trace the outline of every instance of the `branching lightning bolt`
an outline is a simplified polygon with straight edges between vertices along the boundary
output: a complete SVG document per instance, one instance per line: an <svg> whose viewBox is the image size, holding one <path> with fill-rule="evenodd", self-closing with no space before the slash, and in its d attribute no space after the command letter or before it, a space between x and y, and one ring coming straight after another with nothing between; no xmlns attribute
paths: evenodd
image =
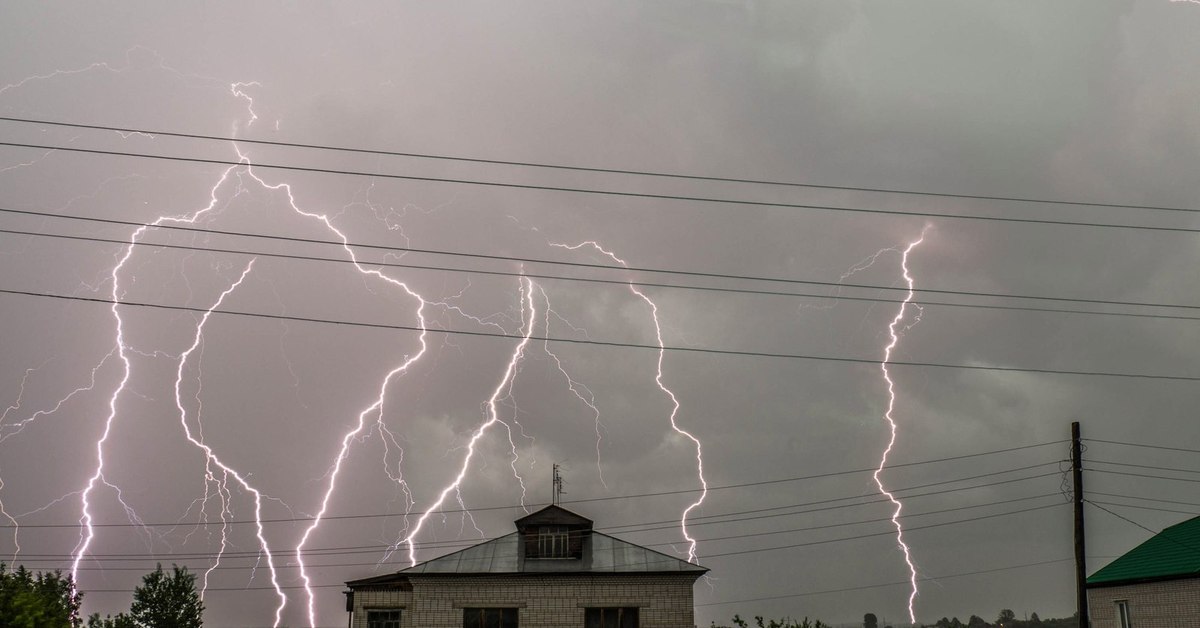
<svg viewBox="0 0 1200 628"><path fill-rule="evenodd" d="M897 424L894 417L896 398L895 387L888 368L892 353L898 343L902 332L916 323L919 318L908 324L902 329L898 329L905 318L907 310L914 296L915 283L908 266L908 258L911 251L923 242L927 226L916 241L910 242L902 252L901 259L901 267L908 290L896 315L888 326L890 340L884 349L884 357L880 364L881 369L888 391L888 400L886 410L883 416L889 427L890 435L888 443L882 454L878 468L873 472L873 478L880 492L888 498L894 507L891 519L897 531L897 542L903 553L909 570L910 593L907 606L911 624L916 623L914 608L915 599L918 593L916 569L912 559L910 549L903 539L903 529L899 519L902 508L901 502L890 492L886 490L881 475L886 465L888 456L896 443L897 433Z"/></svg>
<svg viewBox="0 0 1200 628"><path fill-rule="evenodd" d="M254 495L255 506L256 534L270 570L272 583L279 601L275 615L276 623L280 622L282 612L286 605L287 599L280 587L274 565L274 558L264 534L262 522L262 493L250 485L244 476L223 462L203 440L193 433L188 421L188 414L183 400L182 385L188 358L203 341L203 329L214 311L221 306L227 296L237 289L251 272L255 260L251 259L238 279L222 292L212 307L205 311L197 325L193 343L180 355L175 384L175 399L180 419L181 426L188 441L201 450L205 456L206 491L209 484L216 484L221 500L221 518L225 522L228 509L228 497L227 478L231 476L248 492ZM211 568L205 572L201 593L205 593L209 573L219 564L227 544L226 529L223 525L220 549ZM212 469L213 464L222 470L222 480L217 480Z"/></svg>
<svg viewBox="0 0 1200 628"><path fill-rule="evenodd" d="M650 307L655 331L656 343L659 348L656 365L655 381L660 390L669 398L671 405L669 420L671 427L675 432L691 441L696 448L697 472L698 480L701 486L701 493L698 499L687 507L681 515L680 525L682 534L688 545L688 562L695 562L697 542L688 532L687 521L689 514L703 503L707 495L708 485L703 472L703 459L702 444L697 437L681 428L677 420L679 411L681 406L675 393L665 385L663 367L666 349L656 303L652 300L631 281L629 285L630 291L642 300ZM608 257L624 267L628 268L627 262L594 241L586 241L573 245L551 242L551 246L574 251L583 248L591 248Z"/></svg>
<svg viewBox="0 0 1200 628"><path fill-rule="evenodd" d="M51 505L79 494L81 535L72 552L72 574L78 583L80 567L97 537L94 514L98 486L111 487L130 521L138 525L142 520L122 495L121 488L107 480L109 440L122 417L122 402L136 391L131 389L137 356L177 359L174 399L183 436L204 455L204 495L187 508L186 518L199 503L200 519L208 522L210 500L214 499L221 524L219 549L202 579L201 595L230 544L228 523L237 486L254 498L254 518L261 559L265 559L276 598L274 626L280 626L288 599L280 583L273 553L263 527L263 500L272 498L249 482L250 474L232 467L207 442L200 414L199 362L203 354L205 328L212 315L250 275L256 261L249 261L234 282L230 282L195 323L190 346L177 356L135 345L130 340L123 301L135 279L131 259L146 234L168 224L192 225L215 219L231 197L225 187L232 177L237 180L236 198L252 180L264 189L285 194L288 208L297 215L318 222L338 238L357 271L400 291L413 300L419 330L418 346L406 352L380 380L377 396L357 414L357 420L344 432L326 473L319 506L295 547L299 572L307 599L308 625L316 626L315 593L303 552L326 516L352 445L376 430L383 440L385 472L404 494L406 516L403 537L394 547L406 545L410 563L416 564L416 539L429 517L443 508L451 494L462 505L462 488L481 439L498 422L507 432L512 454L509 466L520 485L524 504L525 486L517 467L519 457L512 427L502 415L513 400L514 385L541 315L546 337L543 347L565 379L570 392L592 411L595 428L597 465L604 483L601 461L602 424L594 393L570 375L562 362L549 346L551 315L578 333L587 334L553 311L546 291L525 276L519 280L520 317L508 326L499 324L490 316L473 316L452 302L457 296L438 301L428 300L405 283L359 261L347 235L333 223L338 216L300 208L290 183L270 183L258 175L241 141L232 143L240 164L225 168L212 186L208 205L180 215L163 215L136 228L115 255L104 282L111 282L111 312L115 332L111 351L92 368L92 382L68 394L50 409L42 410L17 423L9 424L0 416L0 442L21 431L31 421L52 414L77 395L94 390L99 369L119 363L120 377L111 390L99 437L95 441L95 466L81 489L55 500ZM458 473L409 528L408 516L417 503L401 469L405 456L398 436L383 422L387 390L428 352L426 311L432 307L519 338L494 389L483 405L484 420L471 433ZM695 445L701 496L682 512L681 528L688 543L688 560L695 561L697 542L688 534L687 516L704 502L707 492L700 441L677 423L680 403L663 378L665 347L657 304L631 283L630 291L649 306L658 346L656 384L670 402L670 427ZM156 52L153 68L223 88L245 107L245 116L233 122L233 138L260 120L252 92L262 85L256 81L223 82L216 79L184 74L163 64ZM60 70L0 86L0 95L33 82L94 71L119 74L134 67L128 56L140 47L128 50L124 67L102 62L71 70ZM593 241L573 246L553 245L572 250L590 247L628 268L625 262ZM185 402L184 379L190 367L198 383L194 393ZM12 520L16 545L19 515L10 514L0 501L0 518ZM27 168L48 157L48 153L28 163L17 164L11 168ZM388 463L393 448L400 453L394 469ZM388 229L399 229L388 214L385 218ZM366 205L379 216L367 190ZM191 295L192 286L184 274L185 287Z"/></svg>
<svg viewBox="0 0 1200 628"><path fill-rule="evenodd" d="M132 365L130 354L135 351L125 341L125 327L120 310L123 293L121 286L121 270L132 256L138 242L147 231L165 223L176 223L193 224L204 215L212 211L218 204L217 190L221 187L235 167L226 168L211 192L210 202L207 206L187 216L171 217L164 216L135 230L124 252L112 269L110 276L112 284L111 295L113 303L110 309L115 322L116 334L116 352L123 369L120 380L109 400L109 409L100 438L96 442L96 467L81 494L81 538L73 553L72 574L77 583L79 566L95 535L89 499L97 484L102 483L120 491L116 487L108 483L104 475L104 448L118 415L119 401L131 377ZM129 514L133 510L121 499L123 506Z"/></svg>
<svg viewBox="0 0 1200 628"><path fill-rule="evenodd" d="M570 391L578 400L589 408L592 414L596 438L596 463L599 481L607 489L603 474L601 451L603 436L603 427L600 410L596 405L595 396L588 387L576 381L567 371L558 355L550 349L551 332L550 327L550 320L551 314L576 332L582 332L587 337L586 331L572 325L565 319L557 314L551 307L549 297L539 285L539 290L546 304L543 350L553 361L557 369L562 375L566 381Z"/></svg>
<svg viewBox="0 0 1200 628"><path fill-rule="evenodd" d="M537 317L536 306L533 298L534 288L533 282L527 278L522 278L521 294L523 302L523 311L528 308L528 315L522 316L525 320L525 329L508 362L502 378L485 404L486 410L486 420L475 429L467 443L467 451L459 470L453 481L442 490L432 504L424 510L411 530L401 543L408 545L409 564L416 565L415 538L431 515L442 507L449 494L458 492L470 467L470 463L476 451L475 446L491 426L501 421L498 413L497 402L503 393L510 388L520 362L532 335Z"/></svg>

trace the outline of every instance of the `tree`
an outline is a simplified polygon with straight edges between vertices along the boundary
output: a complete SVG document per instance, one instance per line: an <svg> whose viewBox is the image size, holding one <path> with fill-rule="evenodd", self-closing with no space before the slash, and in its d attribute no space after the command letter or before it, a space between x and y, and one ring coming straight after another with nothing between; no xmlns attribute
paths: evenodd
<svg viewBox="0 0 1200 628"><path fill-rule="evenodd" d="M138 628L137 624L133 621L132 617L124 613L119 613L115 618L110 615L101 620L99 613L95 613L88 617L87 628Z"/></svg>
<svg viewBox="0 0 1200 628"><path fill-rule="evenodd" d="M1001 626L1007 626L1017 618L1013 610L1009 609L1002 609L999 613L996 623Z"/></svg>
<svg viewBox="0 0 1200 628"><path fill-rule="evenodd" d="M798 621L789 617L785 617L779 620L771 619L766 619L762 616L755 616L755 625L759 628L832 628L819 620L810 620L806 617ZM731 622L740 628L749 628L750 624L739 616L735 614ZM711 628L723 628L712 622Z"/></svg>
<svg viewBox="0 0 1200 628"><path fill-rule="evenodd" d="M1039 625L1042 623L1040 618L1036 612L1033 612L1030 616L1029 620L1030 624L1035 625Z"/></svg>
<svg viewBox="0 0 1200 628"><path fill-rule="evenodd" d="M60 571L34 574L20 565L16 571L9 571L6 565L0 561L0 624L7 628L78 628L83 625L79 613L82 594L76 590L71 576L63 577Z"/></svg>
<svg viewBox="0 0 1200 628"><path fill-rule="evenodd" d="M966 625L969 628L987 628L988 625L987 622L980 617L976 615L971 615Z"/></svg>
<svg viewBox="0 0 1200 628"><path fill-rule="evenodd" d="M864 628L878 628L878 619L874 613L867 613L864 615L863 624Z"/></svg>
<svg viewBox="0 0 1200 628"><path fill-rule="evenodd" d="M200 628L202 624L203 605L195 588L195 575L188 573L187 567L181 568L173 564L173 574L165 574L160 563L155 571L144 576L142 585L135 589L134 598L130 611L131 620L140 628ZM126 628L117 623L111 628Z"/></svg>

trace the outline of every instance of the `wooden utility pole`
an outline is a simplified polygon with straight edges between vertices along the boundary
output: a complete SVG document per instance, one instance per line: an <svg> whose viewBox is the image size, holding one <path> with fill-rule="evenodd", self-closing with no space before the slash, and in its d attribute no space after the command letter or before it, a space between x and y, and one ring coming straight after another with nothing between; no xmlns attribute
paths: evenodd
<svg viewBox="0 0 1200 628"><path fill-rule="evenodd" d="M1074 542L1077 600L1077 609L1079 620L1079 628L1088 628L1090 624L1089 620L1086 581L1087 574L1086 566L1085 534L1083 500L1082 469L1082 449L1079 422L1071 422L1071 460L1073 484L1074 524Z"/></svg>

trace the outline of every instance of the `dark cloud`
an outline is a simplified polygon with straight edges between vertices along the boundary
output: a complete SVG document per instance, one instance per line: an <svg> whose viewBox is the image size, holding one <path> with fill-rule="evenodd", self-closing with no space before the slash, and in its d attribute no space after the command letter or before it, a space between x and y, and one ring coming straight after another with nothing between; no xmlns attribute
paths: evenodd
<svg viewBox="0 0 1200 628"><path fill-rule="evenodd" d="M9 6L0 43L0 111L4 115L483 158L958 193L1187 207L1195 204L1197 9L1166 2L1038 5L713 2L555 6L519 3L416 7L368 4L313 9L289 4ZM954 291L1196 306L1198 250L1194 233L1059 226L537 191L264 169L222 176L225 166L0 148L1 207L141 222L213 208L198 224L207 229L336 241L321 221L291 208L326 217L355 244L360 260L437 267L384 270L426 298L427 352L406 374L386 384L386 402L349 446L327 514L392 516L326 520L307 547L342 548L394 543L455 475L499 385L500 424L480 440L460 496L474 516L459 514L456 494L421 532L421 559L448 550L446 543L506 533L520 501L545 502L551 463L565 464L570 498L601 527L676 520L697 486L694 444L670 428L671 399L656 385L656 350L531 342L511 387L501 383L515 340L439 333L442 329L520 335L529 312L520 273L802 293L807 297L652 288L666 345L804 356L787 358L670 351L662 380L679 398L678 424L703 442L706 478L718 487L694 513L701 517L878 494L868 473L753 485L759 482L875 467L887 442L886 390L878 365L896 309L899 291L592 269L544 262L610 263L598 250L555 248L596 240L633 267L902 287L899 249L929 227L909 263L918 286ZM222 308L294 319L212 316L180 387L189 427L264 494L264 517L295 520L317 513L343 438L378 394L387 371L422 348L417 332L297 320L321 319L405 328L418 324L414 296L347 263L262 257ZM26 529L0 535L0 557L64 556L77 545L77 530L31 526L76 522L112 392L122 379L112 314L104 305L3 294L0 452L0 502ZM898 463L1062 440L1074 419L1094 438L1196 447L1190 426L1199 397L1192 381L895 366ZM199 313L122 308L132 371L104 448L107 479L143 521L180 527L100 529L80 577L88 611L116 612L138 578L101 555L215 552L221 528L196 528L206 487L203 455L185 439L174 394L180 354L193 344ZM756 614L852 621L871 611L895 623L906 617L904 586L856 588L904 580L908 573L891 534L835 543L820 541L889 531L884 502L693 528L713 580L697 585L698 625ZM895 349L895 360L955 365L1195 376L1196 321L927 305ZM920 526L1060 503L1062 444L886 471L888 485L906 488L1044 463L1041 467L973 481L986 487L910 498L905 520L919 575L935 577L1070 557L1070 512L1062 506L932 528ZM243 145L252 161L343 170L819 206L1196 228L1195 212L1086 207L646 178ZM536 335L652 346L657 342L649 306L626 286L535 279ZM122 245L0 234L0 288L108 299ZM916 616L925 621L1009 608L1052 616L1071 613L1070 562L923 583ZM122 299L207 308L243 273L248 256L144 246L136 248L119 277ZM5 141L235 159L229 145L3 123ZM380 552L313 557L314 571L320 626L344 622L337 584L405 564ZM347 260L341 246L158 230L146 242ZM271 591L211 591L207 603L210 624L259 626L272 620ZM921 293L922 301L1193 316L1195 310ZM132 227L5 214L2 229L128 240ZM1094 567L1145 538L1144 529L1090 510ZM1089 485L1100 492L1179 500L1183 483L1095 472ZM1190 456L1092 442L1088 455L1097 461L1195 468ZM214 589L270 587L260 562L230 557L209 581ZM616 531L632 541L686 553L677 527ZM128 521L112 486L91 494L96 521ZM295 548L306 523L284 520L265 529L273 551ZM254 528L241 522L229 528L230 551L255 552ZM1124 508L1129 517L1156 530L1186 515ZM227 497L233 520L253 518L253 499L236 488ZM285 623L305 624L303 595L290 589ZM410 248L521 258L509 260L435 255ZM300 584L293 562L280 558L282 584ZM1046 477L992 485L1023 473Z"/></svg>

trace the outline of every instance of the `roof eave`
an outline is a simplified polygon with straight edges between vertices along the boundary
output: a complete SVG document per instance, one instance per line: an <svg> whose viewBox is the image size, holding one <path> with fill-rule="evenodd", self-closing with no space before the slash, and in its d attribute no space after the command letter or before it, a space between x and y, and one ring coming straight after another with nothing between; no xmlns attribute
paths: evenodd
<svg viewBox="0 0 1200 628"><path fill-rule="evenodd" d="M1085 589L1094 589L1143 584L1176 580L1193 579L1200 579L1200 573L1191 572L1191 573L1172 574L1135 578L1127 578L1123 579L1094 582L1089 581L1085 583Z"/></svg>

